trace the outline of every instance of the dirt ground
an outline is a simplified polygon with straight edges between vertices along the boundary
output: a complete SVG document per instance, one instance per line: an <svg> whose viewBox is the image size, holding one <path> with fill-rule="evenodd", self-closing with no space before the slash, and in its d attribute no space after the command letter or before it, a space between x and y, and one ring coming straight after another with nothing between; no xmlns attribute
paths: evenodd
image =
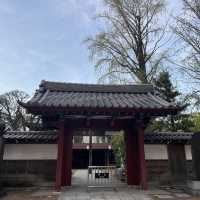
<svg viewBox="0 0 200 200"><path fill-rule="evenodd" d="M57 200L59 194L57 194L51 191L44 191L39 193L36 191L10 191L5 193L7 194L0 199L5 200Z"/></svg>

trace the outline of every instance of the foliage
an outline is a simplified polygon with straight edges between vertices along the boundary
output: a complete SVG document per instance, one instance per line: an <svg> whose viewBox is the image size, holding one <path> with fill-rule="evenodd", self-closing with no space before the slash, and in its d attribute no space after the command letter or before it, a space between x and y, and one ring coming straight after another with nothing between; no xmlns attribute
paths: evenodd
<svg viewBox="0 0 200 200"><path fill-rule="evenodd" d="M111 142L113 150L115 155L116 163L117 167L122 167L120 166L124 165L125 153L124 135L121 131L120 133L112 136Z"/></svg>
<svg viewBox="0 0 200 200"><path fill-rule="evenodd" d="M105 23L106 29L98 33L93 37L89 37L86 41L92 59L96 61L96 68L102 75L101 79L118 80L125 81L128 76L131 80L135 80L142 83L152 82L151 81L167 54L164 48L166 42L165 35L167 26L164 20L160 20L162 14L165 7L165 0L104 0L108 10L98 15L97 18L101 18Z"/></svg>
<svg viewBox="0 0 200 200"><path fill-rule="evenodd" d="M196 132L200 132L200 113L194 113L192 116L193 124L193 128L192 126L191 131Z"/></svg>
<svg viewBox="0 0 200 200"><path fill-rule="evenodd" d="M39 123L40 119L33 115L27 114L26 113L25 109L21 107L18 103L19 101L21 102L26 101L29 97L29 95L23 91L15 90L4 94L0 95L0 107L2 119L4 122L7 128L11 130L26 130L27 128L32 129L34 129Z"/></svg>
<svg viewBox="0 0 200 200"><path fill-rule="evenodd" d="M177 115L179 116L175 116L161 117L157 119L152 121L147 130L150 131L172 131L185 130L191 126L191 123L189 118L188 118L183 115ZM177 102L177 98L180 94L180 93L173 85L171 81L169 72L167 71L162 71L164 72L160 72L159 76L154 80L154 84L155 84L157 90L162 97L164 99L169 102L177 103L180 106L187 107L185 106L187 105L182 102ZM185 127L186 123L188 126L189 127Z"/></svg>
<svg viewBox="0 0 200 200"><path fill-rule="evenodd" d="M154 83L159 93L161 94L162 98L169 102L174 102L176 101L176 97L180 95L180 93L173 85L170 78L171 78L169 72L167 71L162 71L164 72L160 72L159 76L154 80Z"/></svg>
<svg viewBox="0 0 200 200"><path fill-rule="evenodd" d="M182 131L189 132L194 130L194 121L192 115L186 114L180 114L182 115L178 115L173 118L174 122L173 123L173 128L172 130L172 126L171 122L168 117L164 118L165 117L160 118L156 118L158 119L152 121L148 127L147 126L146 132L156 132L156 131L160 132L165 131L163 132L172 131Z"/></svg>

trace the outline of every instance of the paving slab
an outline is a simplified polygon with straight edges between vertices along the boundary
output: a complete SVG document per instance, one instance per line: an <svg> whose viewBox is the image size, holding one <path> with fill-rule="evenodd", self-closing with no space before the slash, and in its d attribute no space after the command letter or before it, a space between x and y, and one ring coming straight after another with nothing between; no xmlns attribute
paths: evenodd
<svg viewBox="0 0 200 200"><path fill-rule="evenodd" d="M157 194L164 195L169 195L172 193L170 192L165 190L159 189L150 189L152 190L144 191L142 191L146 194L151 195Z"/></svg>
<svg viewBox="0 0 200 200"><path fill-rule="evenodd" d="M174 193L175 196L181 198L190 198L191 196L191 195L184 193Z"/></svg>
<svg viewBox="0 0 200 200"><path fill-rule="evenodd" d="M32 197L48 196L53 196L58 195L51 190L38 190L40 191L36 191L31 194Z"/></svg>
<svg viewBox="0 0 200 200"><path fill-rule="evenodd" d="M89 191L85 190L85 192L80 191L82 192L75 191L77 192L73 193L70 191L65 191L61 193L59 200L152 200L152 198L148 195L141 191L133 190L122 190L118 191L116 188L116 190L108 191L98 191L100 190L94 191Z"/></svg>
<svg viewBox="0 0 200 200"><path fill-rule="evenodd" d="M157 195L153 195L153 196L158 198L161 199L173 199L175 198L171 195L159 194Z"/></svg>
<svg viewBox="0 0 200 200"><path fill-rule="evenodd" d="M87 187L87 171L81 170L76 170L73 174L72 187L68 187L64 188L64 189L60 195L59 200L156 200L166 199L181 200L185 200L191 196L186 194L183 190L182 192L179 188L170 187L166 186L167 187L157 188L152 186L148 191L141 190L141 188L137 186L128 186L124 184L116 186L110 187Z"/></svg>

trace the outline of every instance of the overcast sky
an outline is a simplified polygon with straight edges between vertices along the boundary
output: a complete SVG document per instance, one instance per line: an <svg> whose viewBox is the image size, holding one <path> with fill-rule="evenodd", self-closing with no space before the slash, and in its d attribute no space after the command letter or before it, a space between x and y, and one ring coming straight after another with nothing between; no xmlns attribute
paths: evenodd
<svg viewBox="0 0 200 200"><path fill-rule="evenodd" d="M20 89L32 94L37 87L41 80L61 81L70 82L96 83L97 79L92 63L88 60L88 52L86 46L83 41L87 36L95 34L101 27L101 24L96 22L91 18L104 7L101 4L101 0L0 0L0 93L15 89ZM180 8L180 0L169 0L172 11L175 12Z"/></svg>

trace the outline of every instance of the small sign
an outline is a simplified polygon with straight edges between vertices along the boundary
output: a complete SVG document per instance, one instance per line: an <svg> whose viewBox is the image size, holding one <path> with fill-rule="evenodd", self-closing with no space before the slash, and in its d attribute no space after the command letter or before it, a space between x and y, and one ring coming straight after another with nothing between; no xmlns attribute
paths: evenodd
<svg viewBox="0 0 200 200"><path fill-rule="evenodd" d="M107 172L102 172L100 173L95 173L95 179L104 178L109 178L109 173Z"/></svg>

